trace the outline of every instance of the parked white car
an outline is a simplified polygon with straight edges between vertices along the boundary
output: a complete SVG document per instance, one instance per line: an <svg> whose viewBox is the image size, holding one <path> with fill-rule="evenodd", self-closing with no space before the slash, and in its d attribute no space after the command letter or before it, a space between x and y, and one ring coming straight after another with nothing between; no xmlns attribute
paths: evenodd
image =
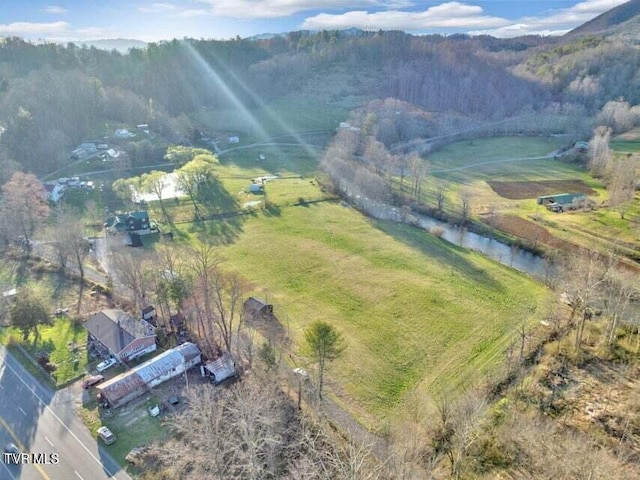
<svg viewBox="0 0 640 480"><path fill-rule="evenodd" d="M104 441L104 443L108 445L114 443L116 440L116 436L112 433L108 427L104 426L101 426L97 431L98 436Z"/></svg>
<svg viewBox="0 0 640 480"><path fill-rule="evenodd" d="M98 372L102 372L110 368L115 365L117 361L115 358L111 357L99 363L96 368Z"/></svg>

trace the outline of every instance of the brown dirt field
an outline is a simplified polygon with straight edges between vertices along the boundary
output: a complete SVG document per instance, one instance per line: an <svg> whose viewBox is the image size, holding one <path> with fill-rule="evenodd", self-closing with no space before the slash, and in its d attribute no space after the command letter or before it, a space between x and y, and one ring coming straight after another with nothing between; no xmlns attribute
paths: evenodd
<svg viewBox="0 0 640 480"><path fill-rule="evenodd" d="M501 197L515 200L536 198L543 195L551 195L557 193L575 193L579 192L588 195L592 195L597 193L581 180L551 180L549 181L529 181L501 182L493 181L487 182L492 189Z"/></svg>
<svg viewBox="0 0 640 480"><path fill-rule="evenodd" d="M545 228L531 221L510 215L493 215L482 220L487 224L496 229L514 236L528 241L534 244L543 244L558 249L569 251L579 248L575 245L555 237Z"/></svg>

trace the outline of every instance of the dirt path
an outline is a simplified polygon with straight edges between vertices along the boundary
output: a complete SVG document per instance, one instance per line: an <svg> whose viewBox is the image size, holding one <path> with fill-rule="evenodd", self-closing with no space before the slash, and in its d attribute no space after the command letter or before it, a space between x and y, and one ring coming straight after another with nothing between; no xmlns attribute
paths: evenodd
<svg viewBox="0 0 640 480"><path fill-rule="evenodd" d="M345 410L332 400L325 397L320 403L320 408L321 412L329 422L342 433L350 438L355 445L361 445L370 448L371 452L380 462L385 462L387 449L384 440L370 431L355 420L352 415Z"/></svg>

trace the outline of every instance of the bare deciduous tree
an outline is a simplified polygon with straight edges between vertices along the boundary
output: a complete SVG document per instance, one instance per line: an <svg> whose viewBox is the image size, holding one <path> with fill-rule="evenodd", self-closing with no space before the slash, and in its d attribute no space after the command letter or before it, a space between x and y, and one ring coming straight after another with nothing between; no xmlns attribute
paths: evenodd
<svg viewBox="0 0 640 480"><path fill-rule="evenodd" d="M561 285L571 302L571 321L575 321L576 317L579 318L576 333L575 346L576 350L580 348L586 322L592 317L594 304L601 298L602 287L609 278L615 263L615 258L611 256L603 256L596 252L586 250L579 253L569 255L564 258L562 273Z"/></svg>
<svg viewBox="0 0 640 480"><path fill-rule="evenodd" d="M616 339L616 330L619 324L620 320L626 318L628 311L629 304L634 296L638 295L638 289L635 280L634 275L625 271L614 270L607 279L602 288L602 294L605 314L609 320L608 325L604 332L605 338L605 342L609 345L613 345Z"/></svg>
<svg viewBox="0 0 640 480"><path fill-rule="evenodd" d="M164 222L169 222L170 220L163 201L164 189L168 186L167 173L160 171L153 171L141 175L139 184L143 192L149 193L155 195L160 205Z"/></svg>
<svg viewBox="0 0 640 480"><path fill-rule="evenodd" d="M147 294L150 285L148 279L146 261L131 254L132 253L112 252L111 264L116 282L121 284L130 290L134 303L137 308L143 307L146 302Z"/></svg>
<svg viewBox="0 0 640 480"><path fill-rule="evenodd" d="M604 176L608 169L611 158L611 153L609 147L609 143L612 133L611 128L600 126L595 129L592 138L589 143L589 162L588 166L593 175L597 177L601 177Z"/></svg>
<svg viewBox="0 0 640 480"><path fill-rule="evenodd" d="M433 438L434 453L446 456L449 460L452 476L457 479L461 477L465 460L471 447L479 436L479 422L485 409L485 402L483 396L472 391L453 401L449 396L442 396L436 403L438 415L438 421Z"/></svg>
<svg viewBox="0 0 640 480"><path fill-rule="evenodd" d="M435 188L435 197L437 209L440 213L443 211L446 198L447 186L446 182L441 180L437 180Z"/></svg>
<svg viewBox="0 0 640 480"><path fill-rule="evenodd" d="M7 240L14 241L22 237L22 244L25 250L30 250L33 236L36 230L49 215L49 208L46 201L47 195L46 190L34 175L17 172L2 186L2 194L0 206L0 224L3 228L3 235Z"/></svg>
<svg viewBox="0 0 640 480"><path fill-rule="evenodd" d="M411 193L419 202L420 200L422 184L427 174L429 167L428 162L422 159L416 152L409 154L407 160L407 164L409 165L411 177Z"/></svg>
<svg viewBox="0 0 640 480"><path fill-rule="evenodd" d="M57 208L54 226L54 240L52 244L56 253L60 267L64 271L66 270L68 261L72 261L77 267L81 282L84 280L85 273L84 262L89 252L90 245L85 235L84 220L80 214L68 208L62 207Z"/></svg>
<svg viewBox="0 0 640 480"><path fill-rule="evenodd" d="M466 188L461 191L460 196L460 215L462 223L465 224L469 220L471 212L471 207L472 195L469 189Z"/></svg>
<svg viewBox="0 0 640 480"><path fill-rule="evenodd" d="M630 154L622 158L617 158L610 161L609 179L608 183L609 197L609 205L619 213L621 219L624 219L626 214L631 206L632 201L635 197L635 193L638 167L640 162L637 154L634 155Z"/></svg>

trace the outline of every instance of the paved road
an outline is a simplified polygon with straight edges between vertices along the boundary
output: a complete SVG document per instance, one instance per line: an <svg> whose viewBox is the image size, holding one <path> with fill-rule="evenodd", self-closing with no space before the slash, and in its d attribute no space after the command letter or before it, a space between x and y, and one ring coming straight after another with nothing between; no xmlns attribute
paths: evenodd
<svg viewBox="0 0 640 480"><path fill-rule="evenodd" d="M17 480L94 480L108 479L130 480L130 478L93 437L76 416L74 409L74 393L69 389L53 392L38 383L5 348L0 346L0 440L3 446L12 441L24 452L49 455L56 453L60 459L57 464L20 465L6 464L0 456L0 479Z"/></svg>

